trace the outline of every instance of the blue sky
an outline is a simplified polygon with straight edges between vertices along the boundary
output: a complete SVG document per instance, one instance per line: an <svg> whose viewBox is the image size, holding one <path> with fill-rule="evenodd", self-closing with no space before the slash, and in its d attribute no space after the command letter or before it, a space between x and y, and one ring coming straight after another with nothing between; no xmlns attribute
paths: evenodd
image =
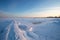
<svg viewBox="0 0 60 40"><path fill-rule="evenodd" d="M51 16L56 16L60 15L60 11L59 13L60 9L60 1L58 0L0 0L0 13L1 15L0 16L7 15L11 16L24 17L38 17Z"/></svg>

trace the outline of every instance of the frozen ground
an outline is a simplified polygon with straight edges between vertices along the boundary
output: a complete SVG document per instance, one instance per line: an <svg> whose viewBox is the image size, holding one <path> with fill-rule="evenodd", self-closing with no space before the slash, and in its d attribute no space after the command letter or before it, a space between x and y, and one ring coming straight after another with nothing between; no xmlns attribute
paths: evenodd
<svg viewBox="0 0 60 40"><path fill-rule="evenodd" d="M60 40L60 18L0 18L0 40Z"/></svg>

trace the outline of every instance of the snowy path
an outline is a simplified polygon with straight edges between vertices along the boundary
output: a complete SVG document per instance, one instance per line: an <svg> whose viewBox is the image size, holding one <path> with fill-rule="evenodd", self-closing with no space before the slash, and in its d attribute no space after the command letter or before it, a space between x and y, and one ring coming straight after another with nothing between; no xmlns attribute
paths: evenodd
<svg viewBox="0 0 60 40"><path fill-rule="evenodd" d="M6 34L3 35L7 35L4 37L6 38L2 40L27 40L23 35L22 31L19 29L16 21L12 22L5 30L7 30Z"/></svg>
<svg viewBox="0 0 60 40"><path fill-rule="evenodd" d="M0 40L7 40L11 27L9 27L13 24L12 23L10 24L5 28L2 30L2 33L0 33L0 38L1 36Z"/></svg>
<svg viewBox="0 0 60 40"><path fill-rule="evenodd" d="M34 40L37 39L37 35L32 32L29 32L29 31L24 30L24 29L22 30L19 28L17 21L13 20L13 22L10 24L4 30L3 34L1 34L1 36L2 38L0 38L0 40ZM24 31L23 30L24 30ZM32 38L33 37L33 38ZM35 37L36 37L36 38Z"/></svg>
<svg viewBox="0 0 60 40"><path fill-rule="evenodd" d="M23 40L26 40L24 39L22 37L22 39L20 38L20 37L22 33L18 27L17 23L15 21L11 23L4 29L3 28L3 32L4 33L0 34L1 39L0 37L0 40L22 40L23 39ZM20 33L19 34L19 32L20 32Z"/></svg>

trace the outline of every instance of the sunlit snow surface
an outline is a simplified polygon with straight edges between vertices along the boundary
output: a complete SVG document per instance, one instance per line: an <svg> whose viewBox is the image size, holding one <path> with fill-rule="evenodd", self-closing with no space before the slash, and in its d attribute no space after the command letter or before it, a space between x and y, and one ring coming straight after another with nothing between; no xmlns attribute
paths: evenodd
<svg viewBox="0 0 60 40"><path fill-rule="evenodd" d="M60 18L0 18L0 40L60 40Z"/></svg>

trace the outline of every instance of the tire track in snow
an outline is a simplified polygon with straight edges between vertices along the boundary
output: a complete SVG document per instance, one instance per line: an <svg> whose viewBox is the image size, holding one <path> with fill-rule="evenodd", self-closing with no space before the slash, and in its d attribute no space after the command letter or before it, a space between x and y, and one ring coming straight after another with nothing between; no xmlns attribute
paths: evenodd
<svg viewBox="0 0 60 40"><path fill-rule="evenodd" d="M16 21L15 20L14 26L14 30L16 34L16 36L15 34L16 40L27 40L23 35L23 31L19 29L19 28Z"/></svg>
<svg viewBox="0 0 60 40"><path fill-rule="evenodd" d="M6 36L6 40L8 40L8 36L11 28L12 23L9 25L8 26L6 29L7 31Z"/></svg>
<svg viewBox="0 0 60 40"><path fill-rule="evenodd" d="M13 20L13 22L9 25L8 26L5 30L7 30L6 35L4 40L27 40L23 35L23 31L19 29L17 22L18 21Z"/></svg>
<svg viewBox="0 0 60 40"><path fill-rule="evenodd" d="M8 25L6 25L8 26L3 29L3 33L1 34L0 35L0 40L8 40L8 37L10 30L12 23L12 22Z"/></svg>
<svg viewBox="0 0 60 40"><path fill-rule="evenodd" d="M27 34L26 35L27 31L24 31L19 28L18 25L17 21L13 20L5 29L3 35L5 36L4 39L1 40L30 40L30 38ZM33 40L32 37L31 39ZM25 36L24 37L24 35L25 35Z"/></svg>

